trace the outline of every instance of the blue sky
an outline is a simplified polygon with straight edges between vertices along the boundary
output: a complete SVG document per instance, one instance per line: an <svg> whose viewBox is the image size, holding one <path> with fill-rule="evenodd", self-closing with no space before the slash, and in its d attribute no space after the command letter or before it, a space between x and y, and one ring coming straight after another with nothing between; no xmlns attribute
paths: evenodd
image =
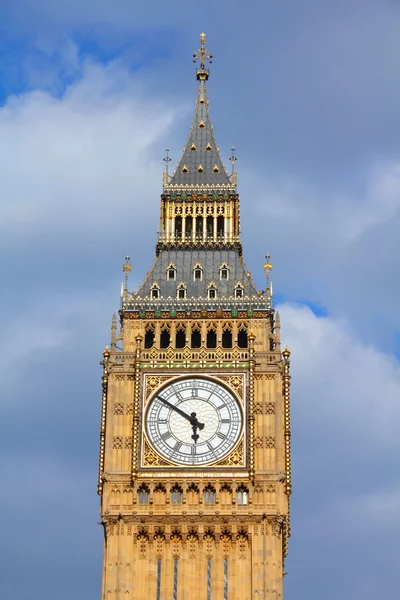
<svg viewBox="0 0 400 600"><path fill-rule="evenodd" d="M214 58L209 86L210 108L217 139L226 165L232 144L237 148L244 256L258 286L264 286L263 255L271 253L273 281L284 338L292 351L293 493L292 534L286 581L286 599L365 600L395 596L400 584L396 559L400 531L399 424L400 370L399 366L400 88L400 3L393 0L335 0L219 2L212 6L180 1L141 3L129 1L5 0L0 6L0 263L2 287L1 337L2 414L0 444L2 531L0 579L6 600L42 599L89 600L100 597L102 536L96 491L101 372L98 362L108 341L112 313L118 309L122 259L128 251L133 260L132 287L138 284L152 263L157 229L164 150L168 145L173 162L178 161L190 124L197 89L191 55L197 49L199 32L205 30Z"/></svg>

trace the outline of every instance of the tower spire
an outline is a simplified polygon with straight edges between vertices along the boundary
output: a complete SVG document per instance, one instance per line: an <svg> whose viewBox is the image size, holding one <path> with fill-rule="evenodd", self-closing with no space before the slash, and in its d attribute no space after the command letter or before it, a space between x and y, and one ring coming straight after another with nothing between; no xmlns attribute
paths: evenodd
<svg viewBox="0 0 400 600"><path fill-rule="evenodd" d="M198 92L194 117L187 142L183 150L181 158L172 176L165 175L165 190L173 188L180 190L191 187L210 189L215 188L225 191L236 191L236 178L229 176L222 162L217 144L215 139L208 108L207 85L210 70L206 68L206 62L211 63L213 58L205 46L206 36L203 32L200 36L200 47L193 55L193 62L199 61L199 66L196 70L196 76L198 83Z"/></svg>

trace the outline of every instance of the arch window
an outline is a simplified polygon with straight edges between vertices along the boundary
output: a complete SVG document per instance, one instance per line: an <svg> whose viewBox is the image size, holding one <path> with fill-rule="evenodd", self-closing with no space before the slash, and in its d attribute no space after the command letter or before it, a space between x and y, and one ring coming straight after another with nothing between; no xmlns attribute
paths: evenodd
<svg viewBox="0 0 400 600"><path fill-rule="evenodd" d="M158 285L157 284L153 284L153 285L151 288L150 293L151 299L158 299L160 296L160 290Z"/></svg>
<svg viewBox="0 0 400 600"><path fill-rule="evenodd" d="M204 492L205 496L204 495L205 504L207 505L211 505L215 504L215 488L211 485L209 485L204 488Z"/></svg>
<svg viewBox="0 0 400 600"><path fill-rule="evenodd" d="M243 287L241 284L237 284L235 287L235 298L239 299L243 297Z"/></svg>
<svg viewBox="0 0 400 600"><path fill-rule="evenodd" d="M222 347L225 348L232 348L232 344L233 340L231 331L228 327L223 330L222 337Z"/></svg>
<svg viewBox="0 0 400 600"><path fill-rule="evenodd" d="M160 347L161 349L165 349L169 347L170 343L170 332L168 328L164 328L161 332L160 337Z"/></svg>
<svg viewBox="0 0 400 600"><path fill-rule="evenodd" d="M210 285L208 289L208 298L211 299L216 299L217 297L217 290L215 286L214 285Z"/></svg>
<svg viewBox="0 0 400 600"><path fill-rule="evenodd" d="M200 348L201 346L201 332L199 328L195 326L192 330L191 335L191 347L194 348Z"/></svg>
<svg viewBox="0 0 400 600"><path fill-rule="evenodd" d="M197 263L194 268L193 271L193 280L196 281L202 281L203 277L203 269L199 262Z"/></svg>
<svg viewBox="0 0 400 600"><path fill-rule="evenodd" d="M186 222L185 231L186 237L190 238L192 237L193 225L193 220L192 216L187 216L186 218Z"/></svg>
<svg viewBox="0 0 400 600"><path fill-rule="evenodd" d="M178 485L174 485L171 489L171 498L172 504L182 504L182 494L183 492L182 488Z"/></svg>
<svg viewBox="0 0 400 600"><path fill-rule="evenodd" d="M219 238L223 238L224 234L224 225L225 223L224 216L218 216L217 219L217 230L218 236Z"/></svg>
<svg viewBox="0 0 400 600"><path fill-rule="evenodd" d="M168 266L167 273L167 280L171 281L175 281L176 279L176 267L172 264Z"/></svg>
<svg viewBox="0 0 400 600"><path fill-rule="evenodd" d="M220 271L220 280L229 280L229 268L226 263L223 263L220 268L219 273Z"/></svg>
<svg viewBox="0 0 400 600"><path fill-rule="evenodd" d="M179 238L182 236L182 218L181 216L177 216L175 219L175 235L178 239Z"/></svg>
<svg viewBox="0 0 400 600"><path fill-rule="evenodd" d="M187 289L186 291L186 286L182 283L178 286L177 291L177 298L180 299L185 299L186 297Z"/></svg>
<svg viewBox="0 0 400 600"><path fill-rule="evenodd" d="M176 330L176 337L175 344L176 348L184 348L186 344L186 333L185 328L183 325L179 325Z"/></svg>
<svg viewBox="0 0 400 600"><path fill-rule="evenodd" d="M203 217L201 216L197 216L196 219L196 237L198 238L202 238L203 234Z"/></svg>
<svg viewBox="0 0 400 600"><path fill-rule="evenodd" d="M207 232L207 236L208 238L212 238L213 236L213 228L214 218L211 216L207 216L206 226Z"/></svg>
<svg viewBox="0 0 400 600"><path fill-rule="evenodd" d="M247 505L248 503L248 489L246 486L242 485L237 488L237 504L240 505Z"/></svg>
<svg viewBox="0 0 400 600"><path fill-rule="evenodd" d="M217 334L215 330L214 329L210 329L207 333L207 348L216 348L217 346Z"/></svg>
<svg viewBox="0 0 400 600"><path fill-rule="evenodd" d="M247 330L243 327L239 329L238 334L238 344L239 348L247 348L248 346L248 337Z"/></svg>
<svg viewBox="0 0 400 600"><path fill-rule="evenodd" d="M148 504L149 502L150 489L147 485L143 484L138 489L139 500L139 504Z"/></svg>
<svg viewBox="0 0 400 600"><path fill-rule="evenodd" d="M154 344L155 338L154 325L146 325L144 345L146 349L151 348Z"/></svg>

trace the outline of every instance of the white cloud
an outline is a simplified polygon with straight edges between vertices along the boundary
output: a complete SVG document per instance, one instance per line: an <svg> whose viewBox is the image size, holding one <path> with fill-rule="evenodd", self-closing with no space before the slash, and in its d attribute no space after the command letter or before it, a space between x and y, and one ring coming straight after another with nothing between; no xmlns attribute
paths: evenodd
<svg viewBox="0 0 400 600"><path fill-rule="evenodd" d="M118 224L128 213L134 222L135 206L147 206L143 199L153 194L156 199L160 192L162 166L161 155L156 162L151 151L152 144L168 130L179 107L168 106L148 97L135 76L116 61L104 67L89 61L83 67L82 77L69 86L61 98L37 91L9 98L7 104L0 109L0 183L2 202L0 210L0 218L3 240L18 235L20 245L33 234L65 236L73 236L80 231L86 233L107 231L116 236Z"/></svg>

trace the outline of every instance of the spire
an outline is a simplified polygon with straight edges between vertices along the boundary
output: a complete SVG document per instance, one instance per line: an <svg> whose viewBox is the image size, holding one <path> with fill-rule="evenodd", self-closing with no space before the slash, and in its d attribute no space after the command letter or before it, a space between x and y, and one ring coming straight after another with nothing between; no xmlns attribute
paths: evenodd
<svg viewBox="0 0 400 600"><path fill-rule="evenodd" d="M193 56L195 61L200 60L200 68L196 69L196 75L198 82L198 90L195 113L188 140L185 146L180 160L171 178L166 175L166 189L170 186L181 188L186 186L235 188L235 178L229 176L223 165L213 131L208 108L207 86L206 84L209 77L209 71L204 64L207 60L211 63L212 56L205 47L206 36L203 32L200 36L201 47Z"/></svg>

